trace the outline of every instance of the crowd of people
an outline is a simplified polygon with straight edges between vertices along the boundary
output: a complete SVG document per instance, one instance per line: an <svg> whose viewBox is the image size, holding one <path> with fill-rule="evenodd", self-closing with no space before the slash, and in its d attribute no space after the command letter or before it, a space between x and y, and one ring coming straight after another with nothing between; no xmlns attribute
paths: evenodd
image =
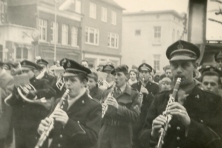
<svg viewBox="0 0 222 148"><path fill-rule="evenodd" d="M0 62L0 101L0 148L54 148L58 147L65 148L174 148L222 148L222 99L221 82L222 52L215 54L215 60L218 65L197 65L196 61L200 56L200 49L193 44L182 40L180 40L170 45L166 50L166 55L169 60L169 64L164 67L164 74L159 74L147 63L142 63L136 67L129 68L127 65L119 65L115 67L110 61L104 65L99 65L97 70L93 70L89 68L89 64L86 59L79 63L72 59L65 58L49 69L47 61L41 58L34 62L28 60L24 60L18 63L8 63Z"/></svg>

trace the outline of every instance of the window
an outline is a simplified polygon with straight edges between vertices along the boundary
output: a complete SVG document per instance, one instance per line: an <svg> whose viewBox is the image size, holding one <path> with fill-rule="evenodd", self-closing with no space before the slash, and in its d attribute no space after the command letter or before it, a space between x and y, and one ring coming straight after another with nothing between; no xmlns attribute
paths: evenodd
<svg viewBox="0 0 222 148"><path fill-rule="evenodd" d="M45 41L47 41L47 21L42 19L39 19L39 26L40 36L40 40Z"/></svg>
<svg viewBox="0 0 222 148"><path fill-rule="evenodd" d="M107 9L103 7L102 6L101 12L102 10L101 15L101 21L106 22L107 22Z"/></svg>
<svg viewBox="0 0 222 148"><path fill-rule="evenodd" d="M96 19L96 5L94 3L90 3L90 7L89 16L92 18Z"/></svg>
<svg viewBox="0 0 222 148"><path fill-rule="evenodd" d="M135 34L136 36L140 36L141 32L141 30L135 30Z"/></svg>
<svg viewBox="0 0 222 148"><path fill-rule="evenodd" d="M81 1L80 0L76 0L75 3L75 9L77 13L81 13Z"/></svg>
<svg viewBox="0 0 222 148"><path fill-rule="evenodd" d="M109 32L108 39L108 47L114 48L118 48L119 40L119 35L118 34L110 33Z"/></svg>
<svg viewBox="0 0 222 148"><path fill-rule="evenodd" d="M52 22L51 23L51 42L56 43L58 43L58 23Z"/></svg>
<svg viewBox="0 0 222 148"><path fill-rule="evenodd" d="M97 45L99 45L99 30L97 29L86 27L86 43Z"/></svg>
<svg viewBox="0 0 222 148"><path fill-rule="evenodd" d="M111 14L111 23L114 25L116 25L117 15L116 17L116 12L112 11Z"/></svg>
<svg viewBox="0 0 222 148"><path fill-rule="evenodd" d="M19 47L17 47L16 50L16 59L20 60L23 59L28 59L28 48L24 47L25 48Z"/></svg>
<svg viewBox="0 0 222 148"><path fill-rule="evenodd" d="M62 27L62 44L64 45L68 45L68 25L63 24Z"/></svg>
<svg viewBox="0 0 222 148"><path fill-rule="evenodd" d="M155 26L154 29L154 43L160 43L161 41L161 27L159 26Z"/></svg>
<svg viewBox="0 0 222 148"><path fill-rule="evenodd" d="M154 55L154 69L156 70L160 70L160 55Z"/></svg>
<svg viewBox="0 0 222 148"><path fill-rule="evenodd" d="M77 42L78 40L77 41L78 37L78 28L74 27L72 27L71 32L71 45L74 46L78 46Z"/></svg>
<svg viewBox="0 0 222 148"><path fill-rule="evenodd" d="M6 12L5 9L5 5L3 1L0 1L0 13L5 13Z"/></svg>

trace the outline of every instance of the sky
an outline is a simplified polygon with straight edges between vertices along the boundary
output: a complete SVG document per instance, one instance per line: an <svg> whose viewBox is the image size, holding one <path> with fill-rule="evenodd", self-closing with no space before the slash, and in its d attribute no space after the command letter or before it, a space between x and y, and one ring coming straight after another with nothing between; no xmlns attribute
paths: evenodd
<svg viewBox="0 0 222 148"><path fill-rule="evenodd" d="M126 12L137 12L142 10L147 11L165 10L174 10L178 12L178 13L187 12L187 10L188 0L113 0L127 10L124 11Z"/></svg>

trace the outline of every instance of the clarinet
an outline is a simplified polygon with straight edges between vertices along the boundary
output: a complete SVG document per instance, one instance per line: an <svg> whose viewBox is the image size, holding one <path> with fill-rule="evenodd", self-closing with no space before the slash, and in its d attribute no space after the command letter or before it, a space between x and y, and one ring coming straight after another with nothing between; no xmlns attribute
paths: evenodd
<svg viewBox="0 0 222 148"><path fill-rule="evenodd" d="M105 105L105 106L102 110L102 117L103 119L108 109L108 104L106 102L107 99L105 99L103 105ZM108 95L107 98L109 97L113 97L114 89L116 85L116 83L114 83L111 89L111 90Z"/></svg>
<svg viewBox="0 0 222 148"><path fill-rule="evenodd" d="M181 82L181 78L177 78L176 84L175 84L172 95L171 94L167 104L166 109L163 113L163 114L167 119L167 120L163 129L161 132L158 142L157 146L155 147L158 148L162 148L162 144L163 146L165 136L168 129L169 123L171 121L172 117L172 115L168 114L165 113L169 110L168 109L170 104L174 102L175 102L175 98L178 92L179 87Z"/></svg>
<svg viewBox="0 0 222 148"><path fill-rule="evenodd" d="M35 148L39 148L43 146L41 145L43 145L45 141L48 137L50 133L54 127L54 119L51 117L52 113L49 117L50 121L51 121L47 130L44 131L41 135L35 147ZM68 88L63 95L61 99L58 104L59 105L55 107L57 108L58 107L62 109L63 107L63 101L67 99L67 97L70 91Z"/></svg>

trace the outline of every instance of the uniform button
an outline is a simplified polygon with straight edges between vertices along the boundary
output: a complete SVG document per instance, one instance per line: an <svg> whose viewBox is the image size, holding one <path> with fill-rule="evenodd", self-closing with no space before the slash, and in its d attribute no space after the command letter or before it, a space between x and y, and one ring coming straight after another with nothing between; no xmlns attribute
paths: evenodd
<svg viewBox="0 0 222 148"><path fill-rule="evenodd" d="M171 128L171 125L169 123L168 127Z"/></svg>
<svg viewBox="0 0 222 148"><path fill-rule="evenodd" d="M181 127L177 126L177 130L180 130L180 128Z"/></svg>
<svg viewBox="0 0 222 148"><path fill-rule="evenodd" d="M203 123L203 120L200 120L201 123Z"/></svg>
<svg viewBox="0 0 222 148"><path fill-rule="evenodd" d="M84 100L82 100L83 105L84 104Z"/></svg>
<svg viewBox="0 0 222 148"><path fill-rule="evenodd" d="M35 137L36 140L39 138Z"/></svg>
<svg viewBox="0 0 222 148"><path fill-rule="evenodd" d="M178 147L176 148L181 148L179 147Z"/></svg>
<svg viewBox="0 0 222 148"><path fill-rule="evenodd" d="M180 140L180 137L177 137L177 140Z"/></svg>
<svg viewBox="0 0 222 148"><path fill-rule="evenodd" d="M61 138L64 136L61 134L60 137Z"/></svg>
<svg viewBox="0 0 222 148"><path fill-rule="evenodd" d="M59 145L58 143L58 147L61 147L60 143Z"/></svg>

